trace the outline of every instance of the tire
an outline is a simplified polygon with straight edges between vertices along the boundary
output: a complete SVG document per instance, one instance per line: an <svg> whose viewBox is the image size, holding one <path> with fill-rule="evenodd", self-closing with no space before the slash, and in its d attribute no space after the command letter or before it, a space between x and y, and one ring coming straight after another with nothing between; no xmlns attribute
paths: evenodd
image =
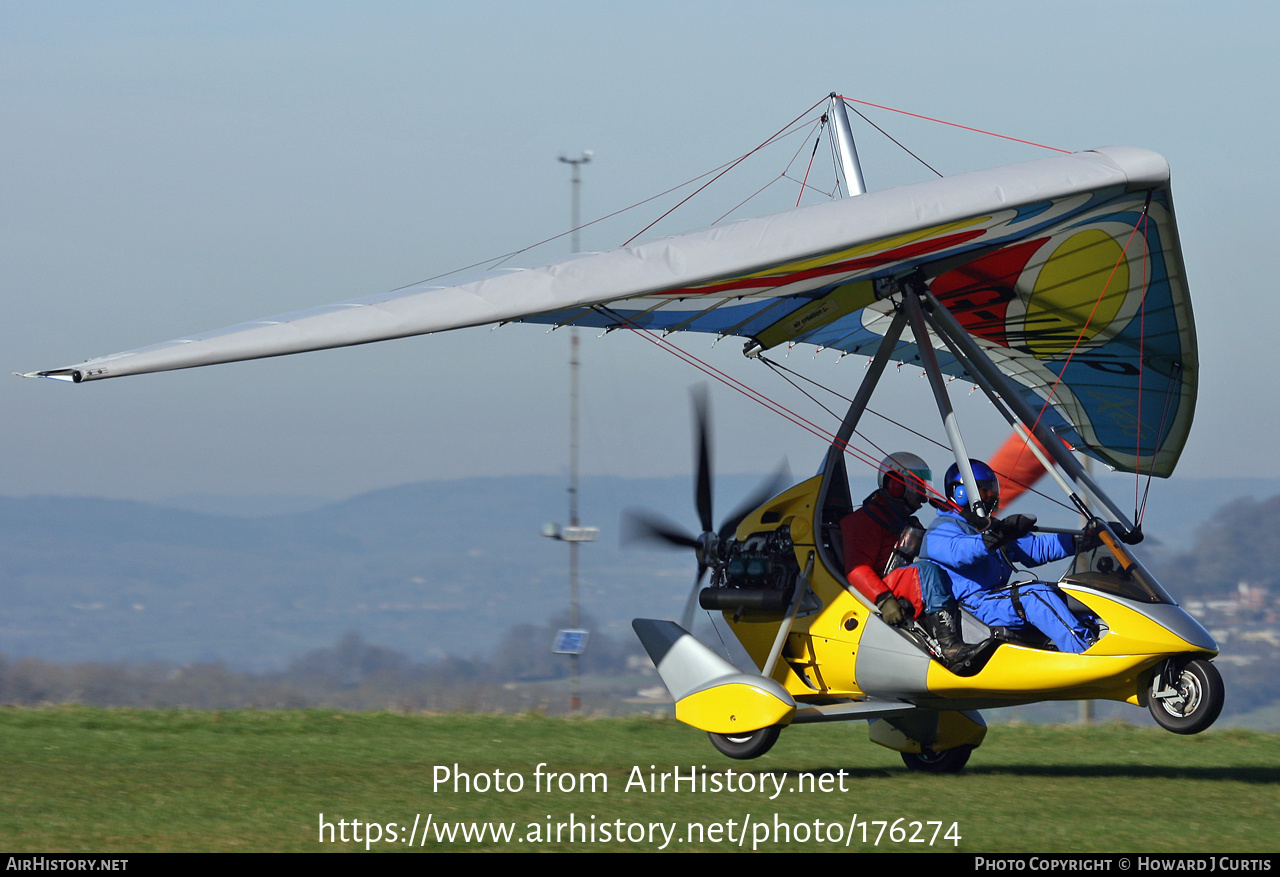
<svg viewBox="0 0 1280 877"><path fill-rule="evenodd" d="M1180 662L1170 661L1163 665L1158 676L1167 677L1172 669L1177 677L1161 682L1163 690L1173 689L1175 693L1162 698L1157 696L1154 678L1149 699L1149 710L1158 724L1174 733L1187 735L1199 733L1211 726L1221 712L1225 696L1225 690L1220 674L1213 664L1203 658Z"/></svg>
<svg viewBox="0 0 1280 877"><path fill-rule="evenodd" d="M776 742L781 730L781 726L770 726L750 733L726 735L708 732L712 745L721 753L731 758L744 760L757 758L768 752Z"/></svg>
<svg viewBox="0 0 1280 877"><path fill-rule="evenodd" d="M902 760L908 769L919 772L942 774L957 773L963 769L967 763L974 747L970 746L962 746L939 752L928 750L917 753L901 753Z"/></svg>

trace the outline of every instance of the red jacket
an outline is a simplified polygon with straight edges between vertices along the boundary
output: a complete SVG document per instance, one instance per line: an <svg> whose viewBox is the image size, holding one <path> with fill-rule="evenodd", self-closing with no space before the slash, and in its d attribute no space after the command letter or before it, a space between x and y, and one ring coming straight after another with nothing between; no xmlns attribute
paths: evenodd
<svg viewBox="0 0 1280 877"><path fill-rule="evenodd" d="M864 501L862 507L845 517L841 522L844 561L849 583L875 604L887 591L906 599L914 605L917 615L921 612L922 604L918 575L914 567L899 567L886 578L880 577L902 532L908 521L888 506L878 490Z"/></svg>

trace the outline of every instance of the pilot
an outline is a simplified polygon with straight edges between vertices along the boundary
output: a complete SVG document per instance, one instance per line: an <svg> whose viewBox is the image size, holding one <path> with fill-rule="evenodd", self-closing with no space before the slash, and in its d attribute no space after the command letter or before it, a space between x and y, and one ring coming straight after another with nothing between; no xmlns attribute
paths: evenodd
<svg viewBox="0 0 1280 877"><path fill-rule="evenodd" d="M932 481L932 473L925 461L915 454L899 452L890 455L881 463L878 489L867 498L859 509L844 517L840 524L848 582L877 605L886 623L901 625L918 618L925 629L940 645L943 665L953 670L964 669L969 661L982 651L982 645L965 645L960 634L958 609L944 571L937 564L925 561L888 570L900 537L909 526L924 530L913 514L925 504L927 487Z"/></svg>
<svg viewBox="0 0 1280 877"><path fill-rule="evenodd" d="M960 603L988 626L1016 631L1032 627L1044 634L1062 652L1081 653L1096 641L1096 632L1072 613L1056 590L1044 582L1018 583L1006 589L1015 562L1030 567L1058 560L1099 545L1096 535L1032 534L1035 516L1014 514L1001 520L994 517L999 501L999 482L990 467L979 461L969 461L983 503L991 516L982 530L959 510L941 510L926 534L921 556L942 565L949 574L953 594ZM947 498L963 511L968 505L968 497L958 466L953 463L943 480Z"/></svg>

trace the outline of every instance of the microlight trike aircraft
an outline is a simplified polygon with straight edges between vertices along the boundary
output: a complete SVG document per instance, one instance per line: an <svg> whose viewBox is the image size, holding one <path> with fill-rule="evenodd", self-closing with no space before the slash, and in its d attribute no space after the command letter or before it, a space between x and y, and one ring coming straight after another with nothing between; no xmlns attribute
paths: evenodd
<svg viewBox="0 0 1280 877"><path fill-rule="evenodd" d="M741 510L715 529L705 437L695 492L702 533L696 536L651 527L656 536L697 550L696 596L703 607L718 611L755 666L744 672L690 634L691 622L637 619L633 625L674 698L677 718L708 733L719 750L737 759L763 755L789 724L868 719L873 741L901 752L909 768L937 772L959 771L986 732L979 710L1046 700L1109 699L1147 706L1159 724L1179 734L1200 732L1215 720L1223 703L1223 683L1210 660L1219 651L1211 635L1176 604L1132 554L1141 529L1107 496L1075 455L1081 453L1120 471L1166 477L1173 471L1192 422L1198 366L1193 322L1166 161L1156 153L1129 147L1103 148L866 193L843 98L832 95L827 113L847 197L527 269L495 271L443 285L424 283L394 292L279 316L27 375L85 383L113 377L289 354L510 321L634 331L656 339L677 331L741 337L746 357L762 361L777 347L805 343L871 358L817 475ZM887 624L875 605L847 583L838 524L853 508L845 459L870 459L851 444L876 385L890 362L918 365L927 377L968 501L961 511L976 529L992 525L946 390L949 376L977 385L1067 496L1070 511L1087 517L1096 547L1079 554L1056 586L1073 612L1092 618L1097 638L1082 654L1060 652L1034 638L1000 638L963 674L946 668L924 630ZM964 639L974 644L990 634L974 617L965 617Z"/></svg>

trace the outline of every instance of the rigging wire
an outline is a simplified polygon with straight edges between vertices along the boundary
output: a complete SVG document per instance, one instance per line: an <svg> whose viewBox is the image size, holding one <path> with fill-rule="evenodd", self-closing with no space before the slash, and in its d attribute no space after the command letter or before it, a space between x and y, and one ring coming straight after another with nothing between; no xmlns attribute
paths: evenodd
<svg viewBox="0 0 1280 877"><path fill-rule="evenodd" d="M790 169L802 152L808 140L808 135L800 144L791 159L784 167L780 174L770 180L745 199L734 206L728 211L717 218L711 225L717 225L745 205L782 179L793 180L788 174ZM827 120L825 113L821 120L815 121L809 130L811 135L816 128ZM820 139L821 132L819 130L818 135L819 140L815 142L815 148Z"/></svg>
<svg viewBox="0 0 1280 877"><path fill-rule="evenodd" d="M520 248L412 282L389 290L395 292L484 266L495 269L511 259L527 252L618 216L710 177L708 181L625 241L621 246L626 246L745 160L769 145L795 133L797 123L828 99L824 97L750 151L654 195L565 231ZM942 176L939 172L850 104L859 104L1024 144L1065 153L1070 151L1022 139L844 96L838 97L861 118L935 174ZM717 224L773 184L776 178L718 219ZM838 176L833 193L824 193L831 197L842 188ZM829 138L833 152L833 164L838 162L834 149L834 142ZM784 170L780 177L791 179ZM801 183L802 193L805 186Z"/></svg>
<svg viewBox="0 0 1280 877"><path fill-rule="evenodd" d="M828 120L827 114L824 113L821 119L820 124L810 157L797 197L795 206L799 207L802 198L807 187L808 179L811 172L818 148L820 144L823 130L825 130Z"/></svg>
<svg viewBox="0 0 1280 877"><path fill-rule="evenodd" d="M623 214L712 176L712 178L624 242L622 246L629 244L637 237L666 217L748 158L771 144L797 133L796 124L828 98L824 97L750 151L691 178L646 198L565 231L514 250L393 288L390 292L395 292L484 266L495 269L515 257ZM743 205L739 204L729 214ZM761 191L768 187L771 183L762 187Z"/></svg>
<svg viewBox="0 0 1280 877"><path fill-rule="evenodd" d="M785 372L813 385L851 404L853 400L845 395L798 372L760 355L758 358L772 369L781 377L829 413L839 419L839 415L824 406L811 395L780 372ZM953 451L950 446L926 434L922 433L867 406L864 411L937 447L948 452ZM1065 509L1074 510L1074 507L1058 499L1016 479L1009 478L1010 483L1017 485L1023 489ZM876 449L881 456L888 456L887 452L881 448L869 437L860 431L854 431L860 438Z"/></svg>
<svg viewBox="0 0 1280 877"><path fill-rule="evenodd" d="M944 175L933 167L878 125L873 122L855 106L849 106L848 99L840 98L845 101L847 107L884 136L908 154L914 158L921 164L940 178Z"/></svg>
<svg viewBox="0 0 1280 877"><path fill-rule="evenodd" d="M1066 371L1081 346L1085 335L1098 309L1127 254L1129 248L1140 227L1144 228L1152 193L1149 191L1141 215L1134 225L1094 303L1057 375L1037 415L1035 422L1031 425L1030 432L1034 435L1037 426L1050 406L1058 388L1062 382ZM1026 449L1025 445L1020 451L1016 461L1020 461ZM1142 301L1145 305L1145 287ZM1139 525L1140 521L1135 521L1135 526ZM1142 425L1139 421L1139 434ZM1144 285L1146 279L1144 269Z"/></svg>
<svg viewBox="0 0 1280 877"><path fill-rule="evenodd" d="M824 97L750 151L656 194L568 230L511 251L393 288L394 292L485 266L495 269L515 257L630 211L710 177L706 182L623 243L627 245L747 159L771 144L797 133L796 125L828 98ZM1033 146L1065 153L1070 151L1029 141L848 97L839 97L861 118L935 174L941 174L855 107L849 105L854 103ZM772 185L776 178L716 220L714 224L719 223ZM833 192L823 194L833 198L841 189L838 174ZM834 142L828 138L831 145L833 164L838 164ZM779 178L792 179L785 169ZM799 181L802 193L807 183ZM813 125L821 124L825 115Z"/></svg>
<svg viewBox="0 0 1280 877"><path fill-rule="evenodd" d="M783 136L803 118L826 100L825 98L814 104L769 138L750 151L731 162L712 178L628 239L622 246L626 246L670 214L693 198L734 168L766 146Z"/></svg>
<svg viewBox="0 0 1280 877"><path fill-rule="evenodd" d="M491 257L392 289L394 292L483 266L488 265L495 268L514 257L565 237L596 224L610 219L690 185L734 163L730 161L647 198L583 224L577 227L501 255Z"/></svg>
<svg viewBox="0 0 1280 877"><path fill-rule="evenodd" d="M770 410L815 436L833 445L839 441L836 435L750 386L718 369L651 330L638 325L624 315L604 306L598 306L597 310L644 339L691 365L710 377ZM841 443L843 450L851 456L877 468L880 460L849 443Z"/></svg>
<svg viewBox="0 0 1280 877"><path fill-rule="evenodd" d="M711 225L716 225L735 212L743 206L764 192L764 191L783 179L790 179L783 173L767 182L753 193L716 219Z"/></svg>

